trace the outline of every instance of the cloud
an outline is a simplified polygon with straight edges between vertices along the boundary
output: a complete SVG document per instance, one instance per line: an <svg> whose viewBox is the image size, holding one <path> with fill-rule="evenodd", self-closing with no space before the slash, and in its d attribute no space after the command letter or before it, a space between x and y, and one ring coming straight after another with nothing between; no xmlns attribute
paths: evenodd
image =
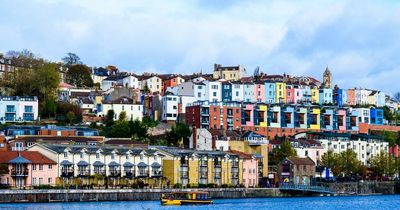
<svg viewBox="0 0 400 210"><path fill-rule="evenodd" d="M394 78L386 75L396 75L400 66L398 55L400 48L400 4L394 1L337 1L331 0L315 2L311 1L205 1L198 0L180 1L135 1L125 0L115 1L75 0L69 1L43 0L27 1L9 1L0 8L0 33L1 51L14 50L27 48L51 60L59 60L68 52L75 52L88 64L92 66L116 65L121 69L139 73L145 71L187 73L200 71L211 72L214 63L225 65L234 65L241 64L247 67L249 74L256 66L260 66L266 73L288 73L298 75L309 75L320 79L327 64L333 73L335 82L345 89L357 85L366 85L370 88L381 89L389 93L399 91L395 85L388 85L378 79Z"/></svg>

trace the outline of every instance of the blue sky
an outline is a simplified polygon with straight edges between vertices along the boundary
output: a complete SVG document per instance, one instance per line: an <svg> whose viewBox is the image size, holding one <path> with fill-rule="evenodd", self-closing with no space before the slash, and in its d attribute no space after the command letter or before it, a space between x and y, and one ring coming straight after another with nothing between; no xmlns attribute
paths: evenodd
<svg viewBox="0 0 400 210"><path fill-rule="evenodd" d="M68 52L73 52L79 55L86 65L94 66L117 65L120 69L138 73L149 71L163 73L188 73L201 71L211 73L214 63L225 65L244 65L250 75L257 65L267 74L286 73L298 75L309 75L321 79L323 70L328 65L334 75L333 82L343 88L364 87L382 90L390 94L399 91L400 63L400 1L336 1L216 1L212 0L200 1L191 0L145 1L124 0L118 1L76 0L65 1L44 0L0 0L0 52L11 50L29 49L43 57L57 62Z"/></svg>

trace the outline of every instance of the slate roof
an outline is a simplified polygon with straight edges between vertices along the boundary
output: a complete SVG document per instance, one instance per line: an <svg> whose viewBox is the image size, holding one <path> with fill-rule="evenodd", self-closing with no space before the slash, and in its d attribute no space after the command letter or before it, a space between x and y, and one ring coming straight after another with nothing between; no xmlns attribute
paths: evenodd
<svg viewBox="0 0 400 210"><path fill-rule="evenodd" d="M8 162L8 163L15 164L26 164L31 163L31 161L24 158L20 156L17 157L9 161Z"/></svg>
<svg viewBox="0 0 400 210"><path fill-rule="evenodd" d="M120 164L114 161L113 161L109 163L108 166L115 167L116 166L120 166Z"/></svg>
<svg viewBox="0 0 400 210"><path fill-rule="evenodd" d="M294 157L287 157L289 158L285 158L294 164L295 165L315 165L314 161L308 157L304 158Z"/></svg>
<svg viewBox="0 0 400 210"><path fill-rule="evenodd" d="M99 161L95 161L93 164L93 166L104 166L105 164Z"/></svg>
<svg viewBox="0 0 400 210"><path fill-rule="evenodd" d="M135 165L130 162L125 162L123 165L123 167L134 167Z"/></svg>

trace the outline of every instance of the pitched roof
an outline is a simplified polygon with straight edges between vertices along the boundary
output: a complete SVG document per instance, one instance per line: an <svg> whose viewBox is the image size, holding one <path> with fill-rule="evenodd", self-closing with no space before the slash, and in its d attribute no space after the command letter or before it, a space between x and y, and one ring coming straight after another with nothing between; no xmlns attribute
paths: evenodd
<svg viewBox="0 0 400 210"><path fill-rule="evenodd" d="M297 165L315 165L314 161L310 158L308 157L304 158L296 157L288 157L287 160L288 160L294 164Z"/></svg>
<svg viewBox="0 0 400 210"><path fill-rule="evenodd" d="M19 161L23 158L36 164L56 164L56 162L52 160L40 153L36 151L2 151L0 155L0 163L9 163L9 161ZM18 158L20 156L21 158Z"/></svg>
<svg viewBox="0 0 400 210"><path fill-rule="evenodd" d="M252 154L248 154L240 151L234 150L230 150L229 152L237 155L241 158L246 159L252 159L253 155Z"/></svg>

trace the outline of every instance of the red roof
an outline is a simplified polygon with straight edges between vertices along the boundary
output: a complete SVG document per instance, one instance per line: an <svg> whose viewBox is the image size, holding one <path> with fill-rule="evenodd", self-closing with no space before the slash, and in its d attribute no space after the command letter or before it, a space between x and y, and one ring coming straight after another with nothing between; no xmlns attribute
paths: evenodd
<svg viewBox="0 0 400 210"><path fill-rule="evenodd" d="M56 162L52 160L40 153L36 151L2 151L4 152L0 152L0 163L7 163L11 160L16 158L20 155L19 154L24 158L31 161L32 163L37 164L56 164Z"/></svg>
<svg viewBox="0 0 400 210"><path fill-rule="evenodd" d="M252 159L252 155L250 154L245 153L240 151L234 150L230 150L229 152L240 156L241 158L246 159Z"/></svg>
<svg viewBox="0 0 400 210"><path fill-rule="evenodd" d="M59 84L59 88L73 88L74 86L67 83L62 82Z"/></svg>

